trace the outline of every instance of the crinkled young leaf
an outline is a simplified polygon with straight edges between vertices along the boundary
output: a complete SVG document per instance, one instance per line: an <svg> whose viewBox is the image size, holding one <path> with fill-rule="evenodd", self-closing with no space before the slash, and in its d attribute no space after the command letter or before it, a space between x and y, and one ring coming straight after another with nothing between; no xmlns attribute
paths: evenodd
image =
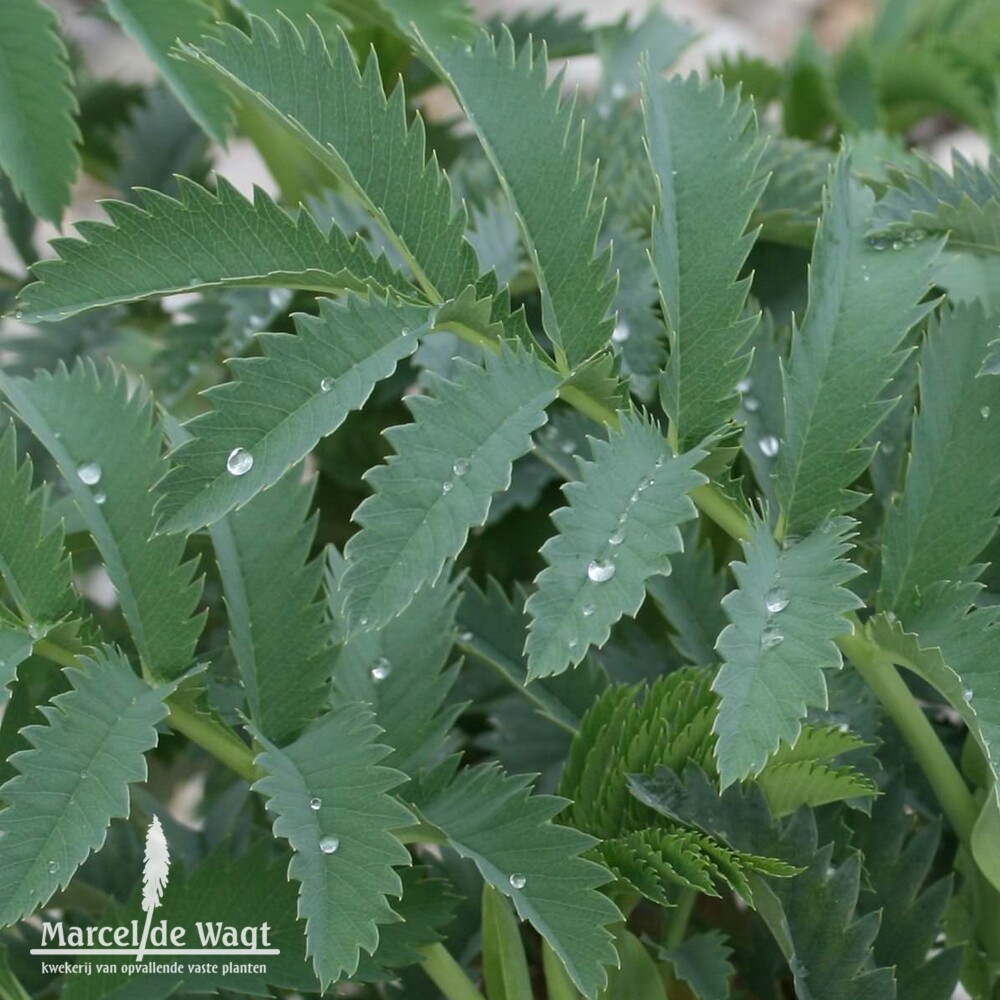
<svg viewBox="0 0 1000 1000"><path fill-rule="evenodd" d="M552 796L530 794L530 777L506 775L495 766L483 765L460 770L446 786L434 789L417 803L420 813L445 833L448 843L463 857L472 858L486 882L512 899L519 916L530 921L563 962L575 985L592 1000L606 981L605 966L615 964L615 954L607 927L621 918L616 906L596 889L611 879L607 870L579 856L595 842L590 836L550 822L566 801Z"/></svg>
<svg viewBox="0 0 1000 1000"><path fill-rule="evenodd" d="M179 39L195 40L214 31L213 6L206 0L170 0L169 4L156 0L106 0L108 11L128 34L135 39L156 66L177 97L203 129L217 142L223 142L231 117L230 100L224 89L203 68L177 59L174 49Z"/></svg>
<svg viewBox="0 0 1000 1000"><path fill-rule="evenodd" d="M9 177L15 192L21 195L35 214L58 223L70 201L72 185L81 162L76 146L81 137L74 118L78 109L66 49L58 35L57 20L52 10L40 0L6 0L0 6L0 78L3 82L0 104L0 167Z"/></svg>
<svg viewBox="0 0 1000 1000"><path fill-rule="evenodd" d="M353 975L358 966L361 949L374 954L379 941L378 923L390 923L396 918L385 897L402 895L402 884L395 868L411 864L408 851L390 832L413 823L413 815L388 792L406 779L402 773L381 764L390 749L376 742L379 729L370 710L362 704L345 704L316 721L290 746L280 749L262 739L265 749L256 762L265 775L252 787L268 798L268 808L274 815L274 835L288 840L294 852L287 874L300 883L298 915L306 921L307 954L324 989L342 974Z"/></svg>
<svg viewBox="0 0 1000 1000"><path fill-rule="evenodd" d="M183 674L191 665L204 617L193 615L201 590L201 582L194 580L194 561L184 562L184 537L150 538L154 527L155 486L164 469L162 432L154 419L153 403L142 385L130 393L127 380L112 367L100 369L88 360L68 371L61 366L54 374L41 372L32 380L0 376L0 388L19 417L54 458L99 549L142 661L156 677L171 678Z"/></svg>
<svg viewBox="0 0 1000 1000"><path fill-rule="evenodd" d="M810 531L831 514L851 509L863 498L848 489L869 463L871 451L862 443L893 405L880 396L905 355L899 348L905 334L931 307L919 304L929 288L939 244L932 240L894 245L866 240L875 201L870 191L850 175L850 158L845 152L833 167L824 201L824 215L816 236L810 276L808 310L794 337L791 358L785 373L785 438L780 447L777 468L777 493L789 532Z"/></svg>
<svg viewBox="0 0 1000 1000"><path fill-rule="evenodd" d="M652 575L670 573L670 556L684 547L677 525L694 517L696 510L687 493L707 480L693 468L705 455L697 450L675 458L658 428L640 417L624 417L620 431L613 431L608 440L593 442L593 462L581 462L581 480L563 488L570 505L552 515L559 532L543 546L542 553L549 565L536 579L537 588L526 604L532 618L526 645L529 679L557 674L581 662L591 645L601 646L609 637L611 627L624 614L635 615L645 598L645 581Z"/></svg>
<svg viewBox="0 0 1000 1000"><path fill-rule="evenodd" d="M712 686L722 699L714 728L718 737L717 758L722 787L761 770L782 739L794 745L809 705L825 707L827 695L823 669L839 669L843 660L832 639L852 629L845 616L862 602L843 585L861 571L845 559L855 521L840 517L826 523L802 540L781 548L764 522L755 520L751 539L745 545L745 561L732 564L738 587L722 601L731 623L721 632L716 646L724 662Z"/></svg>
<svg viewBox="0 0 1000 1000"><path fill-rule="evenodd" d="M295 315L297 334L266 334L261 337L262 356L231 361L234 380L212 388L205 394L215 407L184 425L191 439L178 449L162 486L164 496L157 511L163 532L190 530L212 523L272 485L313 449L319 440L337 430L351 411L361 408L377 382L391 375L399 362L416 350L419 332L430 322L427 309L373 296L367 299L351 297L343 304L320 298L319 316ZM230 457L238 448L252 456L252 463L241 475L230 472Z"/></svg>
<svg viewBox="0 0 1000 1000"><path fill-rule="evenodd" d="M921 592L934 582L967 578L971 564L991 539L996 528L997 497L1000 492L1000 376L982 371L991 345L997 338L997 322L978 305L947 310L932 324L920 355L920 411L914 423L912 449L903 496L888 512L883 537L880 606L904 615Z"/></svg>
<svg viewBox="0 0 1000 1000"><path fill-rule="evenodd" d="M363 74L359 72L351 47L340 31L329 48L315 24L302 35L285 18L272 25L256 20L250 37L233 27L223 26L217 39L207 39L200 48L185 47L185 52L236 87L241 95L278 123L347 185L381 226L393 247L404 257L419 285L435 302L454 297L476 278L475 254L464 237L465 213L453 211L450 185L434 159L426 159L424 128L419 117L409 127L402 85L386 100L376 57L368 57Z"/></svg>
<svg viewBox="0 0 1000 1000"><path fill-rule="evenodd" d="M375 260L361 239L350 240L335 226L324 234L305 210L294 219L258 188L251 203L223 178L217 178L217 194L180 177L178 198L143 190L135 192L137 204L113 201L103 203L112 223L82 222L77 227L82 239L59 238L51 243L61 259L40 262L32 268L38 280L24 290L18 303L22 318L29 322L61 319L90 308L213 286L297 287L330 294L372 286L405 292L409 286L381 257Z"/></svg>
<svg viewBox="0 0 1000 1000"><path fill-rule="evenodd" d="M594 354L609 340L612 323L606 318L614 298L615 283L607 278L610 253L595 254L601 211L591 205L592 173L580 171L581 132L568 105L560 105L559 85L547 83L547 60L544 54L536 56L531 41L516 54L512 36L504 29L498 43L484 35L474 47L460 46L434 52L433 60L458 97L514 209L542 294L542 320L546 334L573 367Z"/></svg>
<svg viewBox="0 0 1000 1000"><path fill-rule="evenodd" d="M137 676L123 654L109 647L98 650L92 658L80 658L81 669L68 669L65 673L73 689L56 697L43 711L48 724L28 727L24 734L32 748L15 753L10 760L19 773L0 789L0 797L7 805L0 815L0 926L8 926L33 913L59 888L67 885L86 856L103 845L110 820L129 814L128 785L146 780L145 752L157 744L156 725L168 714L164 701L172 687L152 688Z"/></svg>
<svg viewBox="0 0 1000 1000"><path fill-rule="evenodd" d="M531 449L530 434L545 422L545 409L555 397L560 377L532 354L520 348L504 347L500 355L487 354L483 367L461 361L456 383L438 379L436 396L407 396L415 422L385 432L397 453L366 475L375 492L355 512L354 519L362 528L346 545L347 569L343 580L348 615L360 629L379 627L407 607L422 585L436 581L446 561L460 553L470 529L485 522L492 496L509 486L513 461Z"/></svg>
<svg viewBox="0 0 1000 1000"><path fill-rule="evenodd" d="M660 193L652 230L652 259L669 334L670 354L661 382L661 398L682 448L689 448L717 430L735 413L738 381L745 375L751 360L745 344L757 319L743 316L750 280L738 278L757 234L745 231L764 184L755 172L760 150L752 106L741 104L738 93L727 93L718 79L703 83L695 76L667 80L647 74L643 84L646 130L650 159Z"/></svg>
<svg viewBox="0 0 1000 1000"><path fill-rule="evenodd" d="M33 467L30 457L18 464L16 434L11 426L0 438L0 574L23 623L29 626L55 623L73 613L77 603L72 586L72 565L64 550L62 525L47 529L47 498L44 491L33 488ZM0 655L0 662L7 658Z"/></svg>
<svg viewBox="0 0 1000 1000"><path fill-rule="evenodd" d="M314 488L303 483L301 469L295 466L280 481L211 529L223 587L230 629L230 641L246 694L250 717L257 730L278 746L291 742L324 707L333 658L327 639L329 629L322 597L323 559L309 559L316 528L316 515L308 516Z"/></svg>

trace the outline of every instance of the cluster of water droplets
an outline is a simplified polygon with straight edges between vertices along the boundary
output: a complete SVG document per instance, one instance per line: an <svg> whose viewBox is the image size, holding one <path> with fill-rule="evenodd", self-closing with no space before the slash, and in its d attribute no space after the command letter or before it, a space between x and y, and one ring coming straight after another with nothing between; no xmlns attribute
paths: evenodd
<svg viewBox="0 0 1000 1000"><path fill-rule="evenodd" d="M923 241L927 236L927 232L919 228L915 228L890 235L880 234L871 236L868 240L869 247L878 252L889 250L897 251Z"/></svg>
<svg viewBox="0 0 1000 1000"><path fill-rule="evenodd" d="M319 841L319 847L321 852L328 855L336 852L340 846L340 838L335 835L327 834L321 837ZM311 797L308 804L311 811L318 812L323 808L323 800L319 797Z"/></svg>
<svg viewBox="0 0 1000 1000"><path fill-rule="evenodd" d="M766 625L761 637L761 650L771 649L783 642L785 637L778 625L777 618L787 607L789 603L788 593L777 582L766 592L764 601L767 618Z"/></svg>
<svg viewBox="0 0 1000 1000"><path fill-rule="evenodd" d="M743 408L749 413L753 413L758 411L760 407L760 401L754 396L750 395L752 387L752 382L751 378L747 377L738 382L736 386L736 390L740 395Z"/></svg>
<svg viewBox="0 0 1000 1000"><path fill-rule="evenodd" d="M455 460L452 467L453 478L442 483L442 493L449 493L454 487L459 479L465 476L469 471L471 464L469 460L465 458L460 458Z"/></svg>
<svg viewBox="0 0 1000 1000"><path fill-rule="evenodd" d="M96 462L89 462L80 466L77 471L78 478L85 485L93 487L97 487L100 483L103 476L103 471L101 466ZM96 489L93 495L94 501L99 505L105 504L107 498L105 492Z"/></svg>

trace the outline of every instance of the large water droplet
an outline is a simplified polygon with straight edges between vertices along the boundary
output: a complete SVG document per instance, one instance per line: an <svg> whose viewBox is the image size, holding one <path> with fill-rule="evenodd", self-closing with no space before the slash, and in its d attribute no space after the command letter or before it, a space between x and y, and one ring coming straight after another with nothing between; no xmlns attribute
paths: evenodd
<svg viewBox="0 0 1000 1000"><path fill-rule="evenodd" d="M322 806L322 800L318 797L312 797L309 802L309 806L312 811L319 811Z"/></svg>
<svg viewBox="0 0 1000 1000"><path fill-rule="evenodd" d="M778 587L774 587L766 593L765 602L768 613L775 614L782 612L788 606L789 600L788 596L784 589Z"/></svg>
<svg viewBox="0 0 1000 1000"><path fill-rule="evenodd" d="M330 854L334 853L339 849L340 841L337 836L328 835L321 838L319 845L321 851L325 854Z"/></svg>
<svg viewBox="0 0 1000 1000"><path fill-rule="evenodd" d="M47 866L49 874L56 874L60 869L60 865L57 861L51 860L53 861L49 861Z"/></svg>
<svg viewBox="0 0 1000 1000"><path fill-rule="evenodd" d="M624 526L620 525L609 537L608 541L610 545L617 547L623 543L625 536L625 530Z"/></svg>
<svg viewBox="0 0 1000 1000"><path fill-rule="evenodd" d="M761 639L761 647L766 650L775 647L784 641L784 635L779 631L773 627L769 627L764 630Z"/></svg>
<svg viewBox="0 0 1000 1000"><path fill-rule="evenodd" d="M596 609L594 605L589 603L584 605L581 610L584 617L590 617L594 614Z"/></svg>
<svg viewBox="0 0 1000 1000"><path fill-rule="evenodd" d="M28 625L28 630L29 634L32 639L39 639L45 636L46 632L45 626L37 622L30 622Z"/></svg>
<svg viewBox="0 0 1000 1000"><path fill-rule="evenodd" d="M759 446L762 453L765 457L772 458L776 457L780 448L780 443L777 437L769 435L760 439Z"/></svg>
<svg viewBox="0 0 1000 1000"><path fill-rule="evenodd" d="M231 451L227 459L226 467L229 473L235 476L242 476L249 472L252 468L254 463L254 459L251 453L247 450L241 447L237 447Z"/></svg>
<svg viewBox="0 0 1000 1000"><path fill-rule="evenodd" d="M464 458L460 458L455 461L453 465L453 471L456 476L461 477L468 473L470 466L470 461Z"/></svg>
<svg viewBox="0 0 1000 1000"><path fill-rule="evenodd" d="M527 883L527 877L520 873L512 873L509 878L509 884L515 889L523 889Z"/></svg>
<svg viewBox="0 0 1000 1000"><path fill-rule="evenodd" d="M589 563L587 571L587 575L590 581L597 583L605 582L611 579L615 574L616 568L614 563L609 560L594 560Z"/></svg>
<svg viewBox="0 0 1000 1000"><path fill-rule="evenodd" d="M89 462L79 467L78 472L79 479L86 485L93 486L99 483L102 477L102 468L97 462Z"/></svg>
<svg viewBox="0 0 1000 1000"><path fill-rule="evenodd" d="M383 656L377 659L370 672L372 679L377 682L385 680L391 674L392 666L388 658Z"/></svg>
<svg viewBox="0 0 1000 1000"><path fill-rule="evenodd" d="M335 384L335 378L328 376L322 379L320 383L320 388L323 393L331 391Z"/></svg>
<svg viewBox="0 0 1000 1000"><path fill-rule="evenodd" d="M984 406L980 408L980 414L983 419L989 419L991 412L991 408L988 406Z"/></svg>
<svg viewBox="0 0 1000 1000"><path fill-rule="evenodd" d="M611 335L612 342L616 344L622 344L628 340L631 332L628 323L624 320L620 318Z"/></svg>

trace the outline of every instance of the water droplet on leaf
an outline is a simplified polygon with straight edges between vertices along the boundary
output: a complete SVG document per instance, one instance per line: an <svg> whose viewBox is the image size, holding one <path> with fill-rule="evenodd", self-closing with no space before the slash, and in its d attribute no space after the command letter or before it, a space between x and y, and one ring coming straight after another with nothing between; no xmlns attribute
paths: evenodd
<svg viewBox="0 0 1000 1000"><path fill-rule="evenodd" d="M748 392L752 386L752 379L748 377L739 381L736 386L736 391L741 394Z"/></svg>
<svg viewBox="0 0 1000 1000"><path fill-rule="evenodd" d="M615 574L616 568L614 563L609 560L593 560L588 564L587 574L590 581L597 583L605 582L611 579Z"/></svg>
<svg viewBox="0 0 1000 1000"><path fill-rule="evenodd" d="M760 401L755 397L749 396L745 396L742 401L744 409L748 412L752 413L757 412L760 408Z"/></svg>
<svg viewBox="0 0 1000 1000"><path fill-rule="evenodd" d="M616 547L623 543L625 536L625 529L623 526L619 526L611 535L608 540L609 544Z"/></svg>
<svg viewBox="0 0 1000 1000"><path fill-rule="evenodd" d="M321 838L319 843L320 849L324 854L330 854L335 853L339 848L340 844L339 837L328 835Z"/></svg>
<svg viewBox="0 0 1000 1000"><path fill-rule="evenodd" d="M237 447L231 451L227 459L227 470L231 475L238 476L242 476L249 472L252 468L254 463L254 459L251 453L247 450L241 447Z"/></svg>
<svg viewBox="0 0 1000 1000"><path fill-rule="evenodd" d="M630 328L627 322L623 320L619 320L611 335L612 342L616 344L622 344L628 340L630 335Z"/></svg>
<svg viewBox="0 0 1000 1000"><path fill-rule="evenodd" d="M780 448L780 443L776 436L769 435L760 439L759 446L762 453L765 457L772 458L776 457Z"/></svg>
<svg viewBox="0 0 1000 1000"><path fill-rule="evenodd" d="M56 874L60 869L60 865L57 861L51 860L53 861L49 861L47 866L49 874Z"/></svg>
<svg viewBox="0 0 1000 1000"><path fill-rule="evenodd" d="M466 475L470 467L470 463L467 459L461 458L455 461L453 465L453 471L456 476L460 477Z"/></svg>
<svg viewBox="0 0 1000 1000"><path fill-rule="evenodd" d="M980 414L983 419L987 419L990 417L991 409L989 406L983 406L980 410Z"/></svg>
<svg viewBox="0 0 1000 1000"><path fill-rule="evenodd" d="M377 682L384 680L389 676L392 670L391 662L385 657L379 657L370 671L372 679Z"/></svg>
<svg viewBox="0 0 1000 1000"><path fill-rule="evenodd" d="M512 873L509 878L509 884L515 889L523 889L527 883L527 878L525 875L518 873Z"/></svg>
<svg viewBox="0 0 1000 1000"><path fill-rule="evenodd" d="M584 617L590 617L594 614L596 609L594 605L589 603L584 605L581 610Z"/></svg>
<svg viewBox="0 0 1000 1000"><path fill-rule="evenodd" d="M320 383L320 388L323 393L331 391L335 384L335 378L328 376L322 379Z"/></svg>
<svg viewBox="0 0 1000 1000"><path fill-rule="evenodd" d="M105 503L107 499L107 495L102 492L95 493L93 498L96 504L101 505Z"/></svg>
<svg viewBox="0 0 1000 1000"><path fill-rule="evenodd" d="M776 629L769 627L764 630L761 639L761 645L762 649L770 649L775 647L784 641L784 635Z"/></svg>
<svg viewBox="0 0 1000 1000"><path fill-rule="evenodd" d="M312 811L319 811L322 806L322 800L318 797L312 797L309 802L309 806Z"/></svg>
<svg viewBox="0 0 1000 1000"><path fill-rule="evenodd" d="M454 480L449 480L442 483L442 493L447 494L453 489L454 485Z"/></svg>
<svg viewBox="0 0 1000 1000"><path fill-rule="evenodd" d="M788 606L789 600L787 593L781 587L776 587L767 592L765 602L768 613L775 614L782 612Z"/></svg>
<svg viewBox="0 0 1000 1000"><path fill-rule="evenodd" d="M79 467L78 472L79 479L86 485L93 486L99 483L102 477L102 468L97 462L90 462Z"/></svg>

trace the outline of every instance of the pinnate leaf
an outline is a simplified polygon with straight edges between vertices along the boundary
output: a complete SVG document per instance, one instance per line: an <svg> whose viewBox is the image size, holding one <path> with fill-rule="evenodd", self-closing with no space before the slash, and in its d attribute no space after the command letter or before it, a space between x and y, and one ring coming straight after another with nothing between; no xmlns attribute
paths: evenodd
<svg viewBox="0 0 1000 1000"><path fill-rule="evenodd" d="M156 726L168 713L163 701L171 687L152 688L139 678L120 651L101 647L92 658L81 658L81 669L68 669L64 674L73 687L42 709L48 724L28 727L23 734L31 747L12 756L11 763L20 772L0 789L0 798L8 804L0 814L0 927L13 924L46 902L56 889L66 886L88 854L102 846L111 819L129 814L128 786L146 779L145 752L157 744Z"/></svg>
<svg viewBox="0 0 1000 1000"><path fill-rule="evenodd" d="M593 462L581 462L582 479L563 488L571 506L557 511L552 518L560 532L546 543L541 552L549 565L537 578L537 588L526 604L532 619L526 646L530 678L557 674L581 661L591 645L601 646L607 639L612 625L624 614L635 615L645 597L645 581L653 575L670 573L670 556L684 547L677 525L696 516L695 508L687 493L707 480L693 468L705 454L696 450L675 458L658 428L642 418L628 415L606 441L593 441Z"/></svg>
<svg viewBox="0 0 1000 1000"><path fill-rule="evenodd" d="M398 453L366 475L376 493L363 502L353 517L362 530L352 537L344 550L348 565L343 581L348 615L361 629L380 626L404 609L422 585L436 581L446 561L460 553L471 528L485 523L492 495L508 488L513 461L531 449L530 434L545 422L545 408L555 398L559 376L525 349L504 346L499 355L487 354L483 367L460 361L456 383L438 379L435 397L407 396L415 422L388 430L385 435Z"/></svg>
<svg viewBox="0 0 1000 1000"><path fill-rule="evenodd" d="M716 646L724 662L712 686L722 699L716 723L718 765L722 787L761 770L782 739L794 745L808 706L825 706L827 695L823 669L839 669L843 658L832 640L852 628L844 616L862 603L842 585L858 574L859 568L844 560L854 522L844 517L829 521L805 538L782 549L763 522L755 519L751 538L745 545L745 561L732 564L738 587L722 601L731 623L721 633Z"/></svg>

